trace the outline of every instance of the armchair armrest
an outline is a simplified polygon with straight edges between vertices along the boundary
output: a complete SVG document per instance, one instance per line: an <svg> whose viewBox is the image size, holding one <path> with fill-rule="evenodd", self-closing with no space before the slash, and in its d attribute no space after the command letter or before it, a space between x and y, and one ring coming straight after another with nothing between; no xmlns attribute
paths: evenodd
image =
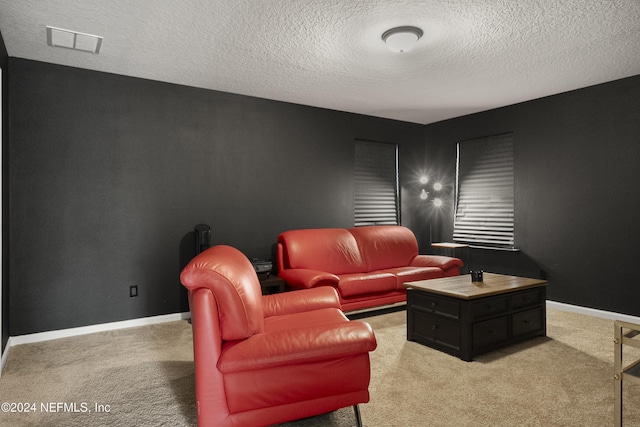
<svg viewBox="0 0 640 427"><path fill-rule="evenodd" d="M337 286L339 281L338 275L316 270L306 269L286 269L279 272L278 276L286 281L291 286L299 288L313 288L313 287L326 285L333 286Z"/></svg>
<svg viewBox="0 0 640 427"><path fill-rule="evenodd" d="M278 315L292 314L300 312L310 311L325 308L334 308L341 309L341 307L337 293L334 288L326 286L315 288L305 289L277 294L263 296L263 309L265 318Z"/></svg>
<svg viewBox="0 0 640 427"><path fill-rule="evenodd" d="M464 264L460 259L451 257L436 255L418 255L411 261L410 266L423 267L438 267L443 270L447 270L456 267L461 268Z"/></svg>
<svg viewBox="0 0 640 427"><path fill-rule="evenodd" d="M343 357L373 351L377 346L375 336L371 328L367 323L358 321L346 321L342 323L317 326L303 329L299 328L259 334L254 335L247 339L229 343L224 348L218 363L218 368L223 374L298 364Z"/></svg>

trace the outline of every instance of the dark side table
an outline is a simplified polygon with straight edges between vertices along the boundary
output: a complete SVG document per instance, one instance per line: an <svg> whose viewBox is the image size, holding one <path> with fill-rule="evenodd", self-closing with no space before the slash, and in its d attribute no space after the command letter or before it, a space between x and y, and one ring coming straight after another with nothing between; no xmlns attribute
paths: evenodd
<svg viewBox="0 0 640 427"><path fill-rule="evenodd" d="M264 278L259 276L261 289L262 289L262 294L265 295L284 292L286 291L286 282L282 279L277 276L273 275L269 275L268 277Z"/></svg>

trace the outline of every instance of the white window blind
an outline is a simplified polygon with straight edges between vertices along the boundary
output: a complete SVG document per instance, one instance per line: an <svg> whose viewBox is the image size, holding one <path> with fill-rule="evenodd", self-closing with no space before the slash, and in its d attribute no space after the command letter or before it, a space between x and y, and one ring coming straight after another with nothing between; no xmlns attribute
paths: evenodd
<svg viewBox="0 0 640 427"><path fill-rule="evenodd" d="M455 242L465 243L475 246L508 249L514 249L514 175L513 134L510 133L458 142L456 201L453 238Z"/></svg>
<svg viewBox="0 0 640 427"><path fill-rule="evenodd" d="M398 160L396 144L357 140L355 140L354 207L354 226L377 225L399 225L398 176Z"/></svg>

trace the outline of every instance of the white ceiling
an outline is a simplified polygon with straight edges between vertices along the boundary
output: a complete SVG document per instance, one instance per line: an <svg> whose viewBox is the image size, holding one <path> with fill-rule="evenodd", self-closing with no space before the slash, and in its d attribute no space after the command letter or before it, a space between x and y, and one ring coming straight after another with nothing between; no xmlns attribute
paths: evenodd
<svg viewBox="0 0 640 427"><path fill-rule="evenodd" d="M0 0L0 29L10 56L270 99L425 124L640 74L640 0L219 0ZM104 40L99 55L47 46L46 25L102 36ZM383 31L399 25L418 25L425 33L414 50L404 53L389 52L380 38Z"/></svg>

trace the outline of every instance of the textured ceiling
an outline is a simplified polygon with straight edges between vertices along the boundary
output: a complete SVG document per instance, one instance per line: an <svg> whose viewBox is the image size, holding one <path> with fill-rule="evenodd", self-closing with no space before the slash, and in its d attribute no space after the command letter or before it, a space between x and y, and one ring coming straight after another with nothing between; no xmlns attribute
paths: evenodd
<svg viewBox="0 0 640 427"><path fill-rule="evenodd" d="M246 95L425 124L640 74L640 0L323 0L0 0L0 29L10 56ZM47 46L46 25L103 36L104 40L99 55ZM422 27L424 35L414 50L401 54L388 51L380 37L385 30L402 24Z"/></svg>

